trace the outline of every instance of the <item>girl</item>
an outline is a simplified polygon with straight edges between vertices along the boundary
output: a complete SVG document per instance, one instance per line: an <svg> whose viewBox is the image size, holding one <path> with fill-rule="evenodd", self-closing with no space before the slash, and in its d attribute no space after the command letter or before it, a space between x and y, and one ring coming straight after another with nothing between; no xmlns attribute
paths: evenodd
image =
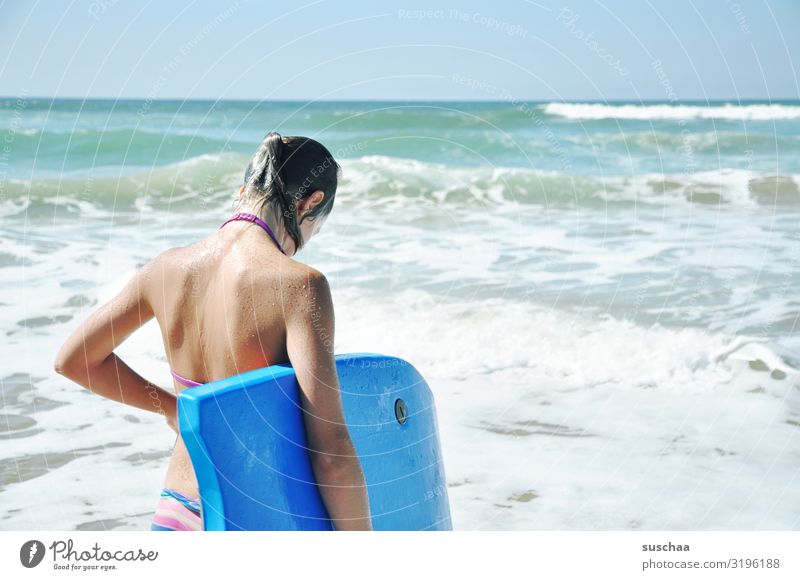
<svg viewBox="0 0 800 580"><path fill-rule="evenodd" d="M363 472L344 419L333 351L334 313L329 285L321 272L291 259L320 229L332 210L340 167L325 147L312 139L269 132L247 167L236 212L208 237L188 246L169 249L142 266L117 296L94 312L64 343L55 360L55 371L101 395L144 410L165 414L167 423L178 434L151 530L203 530L198 484L176 422L177 395L145 380L112 351L134 331L155 316L160 327L176 391L289 360L294 368L300 387L310 459L320 493L336 530L371 530L371 520Z"/></svg>

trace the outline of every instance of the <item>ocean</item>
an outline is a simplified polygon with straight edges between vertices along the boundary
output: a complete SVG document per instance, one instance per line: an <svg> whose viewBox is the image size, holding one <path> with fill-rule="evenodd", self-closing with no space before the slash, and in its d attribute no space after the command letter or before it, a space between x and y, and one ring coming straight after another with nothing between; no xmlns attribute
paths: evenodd
<svg viewBox="0 0 800 580"><path fill-rule="evenodd" d="M94 309L114 295L142 263L170 247L187 245L212 233L231 213L247 161L268 131L313 137L329 147L344 169L333 212L322 231L296 259L323 271L331 283L336 313L336 352L376 352L406 358L426 377L435 399L455 530L800 530L800 266L800 102L625 103L471 102L312 102L96 101L0 98L0 323L4 334L0 463L0 530L146 530L152 517L175 438L161 417L102 398L52 372L54 356L66 336ZM156 322L149 322L116 351L148 380L169 388L172 383Z"/></svg>

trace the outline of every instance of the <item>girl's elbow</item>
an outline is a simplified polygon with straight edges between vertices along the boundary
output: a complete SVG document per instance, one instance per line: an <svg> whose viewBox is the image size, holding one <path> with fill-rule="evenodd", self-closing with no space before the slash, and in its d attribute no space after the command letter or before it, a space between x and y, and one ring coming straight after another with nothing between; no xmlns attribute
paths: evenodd
<svg viewBox="0 0 800 580"><path fill-rule="evenodd" d="M53 368L55 372L68 378L76 377L80 362L74 354L65 347L63 347L56 356L53 363Z"/></svg>
<svg viewBox="0 0 800 580"><path fill-rule="evenodd" d="M55 359L53 365L53 370L57 373L64 376L69 376L71 367L70 360L58 355Z"/></svg>

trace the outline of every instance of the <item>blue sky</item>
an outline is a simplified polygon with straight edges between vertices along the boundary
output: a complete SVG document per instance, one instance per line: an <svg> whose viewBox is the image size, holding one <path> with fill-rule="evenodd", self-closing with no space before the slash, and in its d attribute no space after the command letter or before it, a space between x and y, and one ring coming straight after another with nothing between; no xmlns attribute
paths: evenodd
<svg viewBox="0 0 800 580"><path fill-rule="evenodd" d="M115 0L5 1L0 6L0 95L52 96L78 98L374 100L381 99L502 100L614 100L799 99L800 35L800 2L793 0L748 0L538 1L380 2L336 2L327 0L269 3L252 0L180 2Z"/></svg>

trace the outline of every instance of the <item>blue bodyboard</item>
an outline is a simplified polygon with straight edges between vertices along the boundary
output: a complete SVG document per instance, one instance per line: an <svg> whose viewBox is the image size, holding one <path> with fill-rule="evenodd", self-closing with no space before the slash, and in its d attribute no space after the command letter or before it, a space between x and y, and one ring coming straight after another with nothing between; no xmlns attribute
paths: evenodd
<svg viewBox="0 0 800 580"><path fill-rule="evenodd" d="M334 529L317 487L309 459L298 383L291 364L270 366L183 390L178 397L179 430L190 456L198 482L205 530L330 530ZM345 418L367 482L373 530L452 530L451 519L433 396L425 380L411 364L399 358L369 353L335 355Z"/></svg>

